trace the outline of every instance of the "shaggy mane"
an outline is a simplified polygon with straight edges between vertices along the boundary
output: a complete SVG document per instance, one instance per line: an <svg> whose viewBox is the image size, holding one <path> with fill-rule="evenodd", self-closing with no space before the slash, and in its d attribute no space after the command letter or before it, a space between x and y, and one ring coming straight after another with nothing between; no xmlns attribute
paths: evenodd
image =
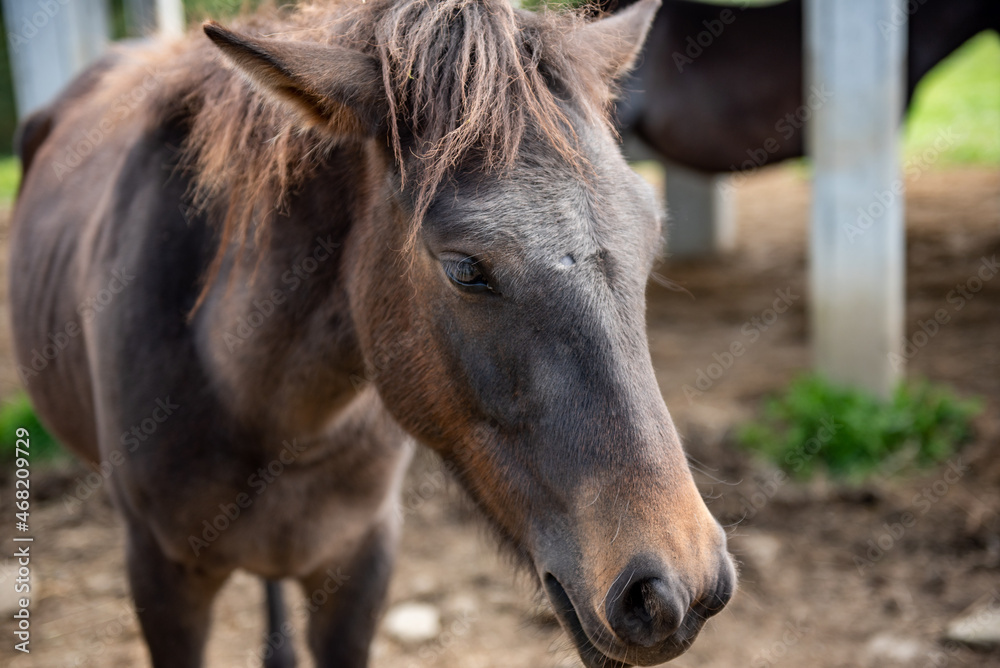
<svg viewBox="0 0 1000 668"><path fill-rule="evenodd" d="M607 124L612 91L599 73L595 55L562 49L562 35L583 23L585 14L515 11L507 0L332 0L232 22L232 29L251 36L346 46L370 55L380 64L389 110L389 140L404 179L415 192L414 234L443 180L460 165L501 173L513 165L526 133L538 136L578 168L583 162L575 148L576 140L559 99L571 100L586 122ZM290 194L345 140L316 127L306 127L292 111L249 85L240 74L225 66L216 48L199 32L192 40L176 46L159 100L162 115L181 115L190 128L181 165L190 172L194 182L193 204L221 219L221 244L206 281L207 287L217 275L230 242L244 243L265 241L269 222L284 211Z"/></svg>

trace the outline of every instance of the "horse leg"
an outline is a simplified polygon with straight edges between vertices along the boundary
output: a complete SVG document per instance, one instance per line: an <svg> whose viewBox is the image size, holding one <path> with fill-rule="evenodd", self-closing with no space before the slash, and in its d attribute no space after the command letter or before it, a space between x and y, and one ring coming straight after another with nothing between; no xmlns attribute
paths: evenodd
<svg viewBox="0 0 1000 668"><path fill-rule="evenodd" d="M209 628L211 603L230 572L211 572L170 560L163 552L147 528L130 522L127 540L127 566L130 583L140 624L149 649L154 668L199 668L202 664L202 655Z"/></svg>
<svg viewBox="0 0 1000 668"><path fill-rule="evenodd" d="M267 619L266 649L271 650L264 653L263 668L295 668L296 662L294 651L288 636L291 630L280 581L265 580Z"/></svg>
<svg viewBox="0 0 1000 668"><path fill-rule="evenodd" d="M332 564L301 579L305 592L307 608L310 612L308 640L318 668L365 668L368 663L370 645L385 598L393 565L397 531L390 521L373 529L347 564Z"/></svg>

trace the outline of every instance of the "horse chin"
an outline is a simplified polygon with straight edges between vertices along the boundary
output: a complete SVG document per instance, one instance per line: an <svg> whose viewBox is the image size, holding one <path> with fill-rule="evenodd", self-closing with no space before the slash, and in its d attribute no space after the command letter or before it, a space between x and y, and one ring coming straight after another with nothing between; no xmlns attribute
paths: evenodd
<svg viewBox="0 0 1000 668"><path fill-rule="evenodd" d="M631 668L635 666L644 666L655 665L669 661L684 653L691 645L697 632L690 636L686 641L667 650L655 652L655 656L642 656L647 653L640 648L633 661L626 661L620 658L616 658L598 648L585 628L568 593L553 575L547 574L544 579L544 586L558 618L564 629L570 637L582 661L587 668ZM628 657L628 648L621 652ZM610 631L601 630L610 636Z"/></svg>
<svg viewBox="0 0 1000 668"><path fill-rule="evenodd" d="M629 668L633 665L608 656L593 643L583 626L573 603L565 589L553 575L549 574L544 577L544 585L555 612L564 629L570 637L586 668L600 668L604 666L611 668Z"/></svg>

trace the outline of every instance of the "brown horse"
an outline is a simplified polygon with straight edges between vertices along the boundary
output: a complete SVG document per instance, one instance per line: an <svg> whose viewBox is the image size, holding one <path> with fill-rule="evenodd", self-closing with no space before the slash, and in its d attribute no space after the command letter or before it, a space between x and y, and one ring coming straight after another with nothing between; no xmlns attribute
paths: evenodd
<svg viewBox="0 0 1000 668"><path fill-rule="evenodd" d="M23 378L42 418L60 439L103 471L127 526L128 574L153 666L200 666L213 598L233 569L300 581L313 603L308 635L318 666L363 667L389 579L398 528L397 498L413 437L443 456L506 544L542 585L585 663L591 667L659 664L687 650L707 618L728 602L736 582L724 535L697 491L653 373L644 326L644 290L662 235L655 197L623 161L607 118L614 82L631 66L659 2L646 0L611 18L588 22L577 16L514 11L505 0L348 0L246 21L234 32L210 23L203 38L112 54L75 81L52 106L28 120L20 137L25 176L14 216L11 281L17 353ZM289 665L287 654L268 665Z"/></svg>

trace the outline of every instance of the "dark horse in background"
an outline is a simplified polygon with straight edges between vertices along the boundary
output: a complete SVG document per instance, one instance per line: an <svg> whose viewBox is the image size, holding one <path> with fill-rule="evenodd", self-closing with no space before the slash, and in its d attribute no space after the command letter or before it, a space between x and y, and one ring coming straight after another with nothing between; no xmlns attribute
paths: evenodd
<svg viewBox="0 0 1000 668"><path fill-rule="evenodd" d="M180 42L116 51L85 72L49 107L26 120L19 143L25 174L12 222L11 298L18 368L39 414L58 438L101 471L126 525L128 578L154 667L187 668L201 665L213 598L235 568L269 579L295 578L311 603L308 640L318 666L364 667L391 571L400 516L396 509L413 437L442 455L517 559L534 575L587 666L597 668L658 664L686 651L703 625L734 594L735 574L723 531L701 499L654 375L645 329L644 293L662 233L656 198L623 160L607 114L613 83L631 67L659 1L648 0L600 21L514 10L506 0L348 0L308 5L241 22L233 32L214 24ZM292 656L275 654L267 665L291 665Z"/></svg>
<svg viewBox="0 0 1000 668"><path fill-rule="evenodd" d="M722 5L686 0L664 0L651 28L643 54L631 77L624 84L617 112L622 132L635 135L665 158L685 166L710 173L751 169L804 154L802 108L810 99L803 83L803 0L788 0L767 6ZM1000 30L1000 3L996 0L912 0L907 4L916 9L909 14L906 89L908 103L918 82L933 67L971 37L986 29ZM604 0L599 7L607 12L631 4L633 0ZM897 23L881 26L882 30L902 29Z"/></svg>

